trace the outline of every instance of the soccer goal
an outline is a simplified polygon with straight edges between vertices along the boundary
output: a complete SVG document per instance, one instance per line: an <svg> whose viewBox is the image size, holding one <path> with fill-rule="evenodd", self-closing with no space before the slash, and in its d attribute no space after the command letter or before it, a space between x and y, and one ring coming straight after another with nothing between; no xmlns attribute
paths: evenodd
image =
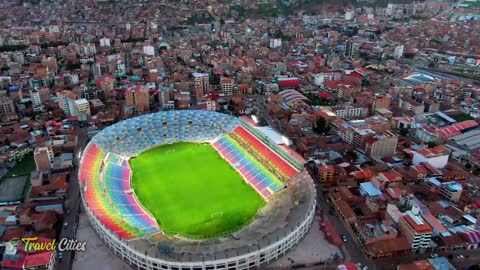
<svg viewBox="0 0 480 270"><path fill-rule="evenodd" d="M173 153L177 150L174 148L172 149L165 152L167 153Z"/></svg>
<svg viewBox="0 0 480 270"><path fill-rule="evenodd" d="M223 216L224 212L222 211L220 212L215 213L210 216L212 218L220 217Z"/></svg>

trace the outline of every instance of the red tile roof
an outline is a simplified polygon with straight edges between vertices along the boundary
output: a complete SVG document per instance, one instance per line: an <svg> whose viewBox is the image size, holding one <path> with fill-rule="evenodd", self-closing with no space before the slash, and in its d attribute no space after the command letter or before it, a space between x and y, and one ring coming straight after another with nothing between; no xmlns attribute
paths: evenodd
<svg viewBox="0 0 480 270"><path fill-rule="evenodd" d="M394 199L400 199L402 195L402 194L401 190L397 187L392 187L394 188L387 188L386 190L389 195Z"/></svg>
<svg viewBox="0 0 480 270"><path fill-rule="evenodd" d="M320 165L322 166L318 166L318 169L323 172L333 172L334 170L334 169L333 165Z"/></svg>
<svg viewBox="0 0 480 270"><path fill-rule="evenodd" d="M443 137L446 138L450 138L456 134L459 135L460 132L466 129L478 126L478 123L474 120L466 120L440 129L438 130L438 134Z"/></svg>
<svg viewBox="0 0 480 270"><path fill-rule="evenodd" d="M409 215L407 214L403 216L403 217L417 233L422 234L427 233L431 233L432 231L432 230L431 226L426 223L427 222L419 223L415 222L415 220Z"/></svg>
<svg viewBox="0 0 480 270"><path fill-rule="evenodd" d="M33 254L27 254L29 255L21 254L18 258L18 260L9 260L7 259L3 261L3 267L7 268L24 269L29 269L31 268L43 266L49 264L52 255L52 251L47 251L49 252L45 252Z"/></svg>

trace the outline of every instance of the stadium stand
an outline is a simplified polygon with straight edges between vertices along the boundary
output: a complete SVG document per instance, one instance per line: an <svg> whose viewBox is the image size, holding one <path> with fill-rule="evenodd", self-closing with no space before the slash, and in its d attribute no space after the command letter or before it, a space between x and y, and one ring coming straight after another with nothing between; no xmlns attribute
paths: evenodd
<svg viewBox="0 0 480 270"><path fill-rule="evenodd" d="M153 233L159 230L158 225L153 217L144 210L134 196L130 191L130 178L131 172L127 160L113 154L108 153L92 143L84 152L83 160L80 170L80 182L83 189L87 204L97 218L111 231L123 239L129 239L138 237Z"/></svg>
<svg viewBox="0 0 480 270"><path fill-rule="evenodd" d="M239 145L235 141L230 135L226 135L212 144L217 150L254 188L262 197L267 198L274 193L282 189L285 186L278 179L265 169L249 154Z"/></svg>
<svg viewBox="0 0 480 270"><path fill-rule="evenodd" d="M112 126L108 127L94 137L93 142L103 149L110 149L111 152L121 156L136 156L145 151L158 145L177 142L208 142L226 133L231 132L239 123L238 119L230 116L206 111L183 111L180 113L177 111L169 111L159 114L150 114L139 117L131 118Z"/></svg>
<svg viewBox="0 0 480 270"><path fill-rule="evenodd" d="M257 129L251 125L244 121L241 122L242 127L243 127L256 137L280 156L285 160L287 161L298 170L300 171L302 169L305 162L297 159L286 152L278 145L270 140L262 133Z"/></svg>
<svg viewBox="0 0 480 270"><path fill-rule="evenodd" d="M93 138L83 152L79 170L79 177L83 206L94 231L116 255L136 269L247 269L258 268L275 260L299 243L308 232L316 213L316 190L312 179L303 167L304 160L291 157L287 152L257 129L243 120L231 116L209 111L193 111L184 110L153 113L128 119L104 129ZM131 185L131 170L128 160L151 148L176 142L189 142L210 143L244 178L263 197L269 201L253 222L243 229L232 233L232 237L226 237L192 241L175 236L163 235L161 240L151 241L156 237L144 237L160 231L158 223L143 207L136 198ZM285 189L286 182L294 192L278 192ZM254 238L258 248L251 248L251 242ZM283 177L294 174L294 170L301 172L292 177ZM273 155L275 161L266 163Z"/></svg>
<svg viewBox="0 0 480 270"><path fill-rule="evenodd" d="M131 170L128 163L128 158L137 156L144 151L159 145L180 142L209 142L246 180L263 198L268 199L271 195L285 187L285 183L280 180L288 180L297 174L303 165L275 144L268 140L253 127L237 118L222 114L205 111L168 111L131 118L106 128L93 138L83 155L79 176L85 200L92 212L108 229L123 239L130 239L150 234L159 230L157 222L140 204L133 193L130 181L131 175Z"/></svg>
<svg viewBox="0 0 480 270"><path fill-rule="evenodd" d="M285 160L274 151L246 129L240 124L232 133L232 135L239 140L244 142L245 145L248 145L261 155L262 155L267 162L268 162L285 176L290 178L298 174L298 169L293 166Z"/></svg>

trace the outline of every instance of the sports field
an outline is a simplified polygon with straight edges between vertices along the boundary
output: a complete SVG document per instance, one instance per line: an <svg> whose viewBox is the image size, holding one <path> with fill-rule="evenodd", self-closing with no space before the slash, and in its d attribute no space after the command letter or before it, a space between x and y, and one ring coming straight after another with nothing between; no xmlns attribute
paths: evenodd
<svg viewBox="0 0 480 270"><path fill-rule="evenodd" d="M168 234L177 234L199 238L206 238L227 233L240 227L251 220L260 208L264 206L265 202L243 179L217 152L210 144L176 143L151 149L130 160L130 164L133 171L132 184L136 195L145 208L154 215L163 231Z"/></svg>

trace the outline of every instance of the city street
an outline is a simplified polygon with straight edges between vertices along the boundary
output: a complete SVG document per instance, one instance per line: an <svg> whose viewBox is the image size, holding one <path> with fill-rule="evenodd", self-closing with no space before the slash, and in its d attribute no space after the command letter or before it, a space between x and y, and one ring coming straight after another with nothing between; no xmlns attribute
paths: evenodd
<svg viewBox="0 0 480 270"><path fill-rule="evenodd" d="M66 209L70 209L70 214L65 214L64 223L67 222L69 226L65 229L63 229L60 238L75 239L78 223L79 212L80 202L80 198L78 176L78 166L80 161L79 157L79 153L83 150L86 144L87 138L87 128L81 128L78 137L76 152L74 156L74 166L70 174L69 187L68 196L65 205ZM56 269L61 270L67 270L71 269L72 264L74 256L74 252L68 251L64 251L62 260L58 260L58 252L57 255L57 264ZM88 249L88 242L87 247Z"/></svg>

